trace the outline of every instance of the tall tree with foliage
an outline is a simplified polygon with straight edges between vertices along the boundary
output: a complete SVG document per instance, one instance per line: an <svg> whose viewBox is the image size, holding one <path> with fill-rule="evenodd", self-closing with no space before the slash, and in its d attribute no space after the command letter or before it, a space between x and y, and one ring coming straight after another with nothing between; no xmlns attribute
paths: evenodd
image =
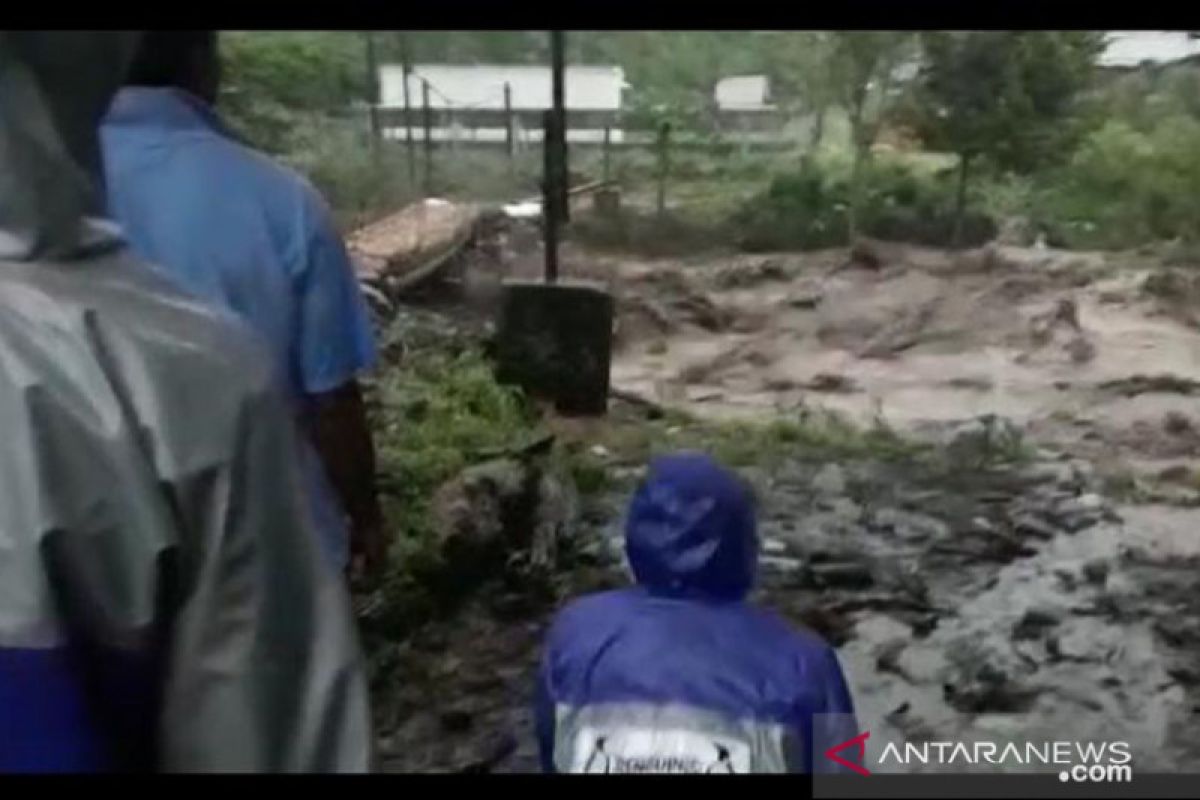
<svg viewBox="0 0 1200 800"><path fill-rule="evenodd" d="M770 31L759 34L766 72L770 80L776 104L791 112L799 111L812 117L813 125L807 148L810 157L819 150L824 134L826 115L829 108L839 102L838 88L834 80L833 53L835 34L827 31Z"/></svg>
<svg viewBox="0 0 1200 800"><path fill-rule="evenodd" d="M887 31L840 31L832 33L831 78L848 113L852 140L852 164L848 218L850 240L857 237L865 169L869 162L871 150L893 96L893 80L898 66L913 53L911 35L905 32Z"/></svg>
<svg viewBox="0 0 1200 800"><path fill-rule="evenodd" d="M984 31L976 32L931 32L922 35L923 59L917 94L921 129L927 144L959 155L958 180L953 241L956 245L960 240L971 167L984 156L998 167L1023 171L1043 166L1066 152L1078 131L1069 122L1081 89L1089 83L1093 65L1103 43L1101 35L1087 32L1027 31Z"/></svg>
<svg viewBox="0 0 1200 800"><path fill-rule="evenodd" d="M342 113L356 101L365 102L369 87L361 34L347 31L255 31L222 33L220 40L223 80L220 105L232 126L258 146L274 153L283 153L290 149L300 124L312 116Z"/></svg>

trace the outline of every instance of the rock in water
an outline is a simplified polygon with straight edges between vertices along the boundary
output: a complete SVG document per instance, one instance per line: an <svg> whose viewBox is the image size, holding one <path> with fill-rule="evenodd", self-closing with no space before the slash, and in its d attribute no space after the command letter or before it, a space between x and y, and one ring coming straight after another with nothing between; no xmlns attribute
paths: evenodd
<svg viewBox="0 0 1200 800"><path fill-rule="evenodd" d="M856 387L852 379L844 375L829 373L818 373L805 385L810 391L828 393L849 393L855 391Z"/></svg>
<svg viewBox="0 0 1200 800"><path fill-rule="evenodd" d="M848 266L875 271L880 270L884 263L884 256L878 244L869 240L859 238L854 242L850 249L848 262Z"/></svg>
<svg viewBox="0 0 1200 800"><path fill-rule="evenodd" d="M1105 585L1109 571L1109 565L1106 559L1098 558L1089 561L1084 564L1082 568L1082 573L1084 577L1089 583L1102 587Z"/></svg>
<svg viewBox="0 0 1200 800"><path fill-rule="evenodd" d="M754 286L764 282L773 281L786 281L789 276L787 269L778 259L769 257L752 264L734 264L721 270L715 278L715 282L718 287L724 289L730 289Z"/></svg>
<svg viewBox="0 0 1200 800"><path fill-rule="evenodd" d="M841 467L836 464L826 464L812 480L812 487L815 492L826 497L837 497L845 494L847 486L845 474Z"/></svg>
<svg viewBox="0 0 1200 800"><path fill-rule="evenodd" d="M823 295L819 290L802 288L794 292L788 297L787 302L791 307L804 310L811 310L817 308L823 299Z"/></svg>
<svg viewBox="0 0 1200 800"><path fill-rule="evenodd" d="M1059 619L1056 614L1046 609L1030 608L1014 626L1012 636L1014 640L1020 641L1040 638L1046 631L1059 623Z"/></svg>
<svg viewBox="0 0 1200 800"><path fill-rule="evenodd" d="M1044 522L1035 515L1031 514L1021 514L1013 519L1014 530L1019 534L1045 541L1053 539L1058 532L1056 528Z"/></svg>
<svg viewBox="0 0 1200 800"><path fill-rule="evenodd" d="M841 563L812 564L807 567L807 578L812 585L821 588L840 588L861 589L871 587L874 583L874 577L869 566L863 563L851 562L839 562Z"/></svg>
<svg viewBox="0 0 1200 800"><path fill-rule="evenodd" d="M981 466L1014 453L1023 445L1023 435L1020 429L1010 420L992 415L986 415L959 425L951 431L946 444L946 451L952 462L965 466Z"/></svg>
<svg viewBox="0 0 1200 800"><path fill-rule="evenodd" d="M1073 338L1065 345L1065 349L1068 355L1074 363L1079 364L1090 362L1095 358L1096 352L1096 348L1094 344L1082 334Z"/></svg>
<svg viewBox="0 0 1200 800"><path fill-rule="evenodd" d="M1193 432L1194 430L1191 420L1185 415L1177 411L1169 411L1164 418L1164 430L1173 435L1180 436Z"/></svg>

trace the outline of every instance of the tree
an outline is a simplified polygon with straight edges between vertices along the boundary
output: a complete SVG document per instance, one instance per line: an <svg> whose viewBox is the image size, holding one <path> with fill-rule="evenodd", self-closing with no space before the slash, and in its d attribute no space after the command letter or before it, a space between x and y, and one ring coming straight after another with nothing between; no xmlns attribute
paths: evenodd
<svg viewBox="0 0 1200 800"><path fill-rule="evenodd" d="M840 99L833 79L832 58L834 34L822 31L771 31L763 34L761 47L766 61L766 72L770 80L776 104L790 111L800 111L813 117L813 130L808 142L808 157L817 154L823 138L827 110Z"/></svg>
<svg viewBox="0 0 1200 800"><path fill-rule="evenodd" d="M849 116L852 144L852 165L848 217L848 227L851 241L857 236L859 214L862 204L863 173L887 109L892 100L893 82L897 67L913 52L911 34L891 31L839 31L832 34L831 79Z"/></svg>
<svg viewBox="0 0 1200 800"><path fill-rule="evenodd" d="M233 127L257 145L272 152L281 153L289 149L300 119L313 114L328 114L344 111L352 102L366 97L368 88L361 34L349 32L254 32L223 32L220 42L224 78L220 100L222 108Z"/></svg>
<svg viewBox="0 0 1200 800"><path fill-rule="evenodd" d="M1023 171L1042 166L1068 151L1071 137L1079 135L1075 126L1068 124L1077 96L1091 78L1091 68L1102 46L1102 35L1086 32L1026 31L985 31L977 32L933 32L922 34L923 62L918 78L917 94L921 131L928 145L957 153L959 159L953 243L960 241L971 166L981 157L987 156L999 167Z"/></svg>

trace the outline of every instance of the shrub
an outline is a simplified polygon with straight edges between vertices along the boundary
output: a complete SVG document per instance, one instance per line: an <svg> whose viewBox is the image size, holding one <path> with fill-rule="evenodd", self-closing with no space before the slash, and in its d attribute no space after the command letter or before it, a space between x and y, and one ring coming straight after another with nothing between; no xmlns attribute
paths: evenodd
<svg viewBox="0 0 1200 800"><path fill-rule="evenodd" d="M822 169L811 167L776 176L762 193L752 198L735 213L731 223L737 232L738 244L747 251L764 251L793 248L819 248L845 243L848 231L844 195L838 195L835 186Z"/></svg>
<svg viewBox="0 0 1200 800"><path fill-rule="evenodd" d="M1149 132L1140 132L1127 122L1111 120L1092 133L1074 154L1067 166L1049 179L1038 209L1041 220L1067 246L1114 248L1132 247L1156 240L1175 238L1193 240L1200 237L1200 122L1190 116L1174 115L1161 120Z"/></svg>
<svg viewBox="0 0 1200 800"><path fill-rule="evenodd" d="M849 164L840 158L807 162L801 169L777 175L763 192L750 199L735 214L732 222L742 248L753 251L798 248L802 249L821 248L846 244L848 237L847 211L850 192ZM949 176L917 169L903 161L883 158L874 160L866 172L860 216L863 232L873 237L940 246L950 241L953 229L953 187ZM964 244L979 244L995 235L995 226L986 214L973 212L966 217Z"/></svg>

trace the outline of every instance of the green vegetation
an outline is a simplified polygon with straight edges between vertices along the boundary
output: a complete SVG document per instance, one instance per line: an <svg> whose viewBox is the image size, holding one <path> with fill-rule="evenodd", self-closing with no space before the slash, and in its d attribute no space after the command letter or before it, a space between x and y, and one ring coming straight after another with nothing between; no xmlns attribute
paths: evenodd
<svg viewBox="0 0 1200 800"><path fill-rule="evenodd" d="M1084 140L1066 167L1058 173L1059 181L1046 187L1039 200L1039 217L1067 246L1125 247L1174 238L1196 241L1200 236L1200 122L1200 118L1175 114L1162 119L1144 133L1125 120L1110 120Z"/></svg>
<svg viewBox="0 0 1200 800"><path fill-rule="evenodd" d="M496 384L490 364L476 347L463 346L458 352L430 348L410 351L399 367L384 372L377 386L377 416L375 428L379 442L379 468L386 492L396 508L397 536L404 540L421 539L427 535L428 505L434 489L469 465L521 445L537 434L538 417L534 409L516 390Z"/></svg>
<svg viewBox="0 0 1200 800"><path fill-rule="evenodd" d="M809 162L799 170L775 176L764 191L743 204L731 219L741 248L754 251L818 248L848 244L851 226L850 210L853 194L854 171L845 163L834 159ZM954 224L951 177L947 172L924 170L901 157L874 158L860 177L858 223L860 231L872 237L932 245L950 244ZM995 224L983 214L965 216L963 241L976 245L995 235Z"/></svg>
<svg viewBox="0 0 1200 800"><path fill-rule="evenodd" d="M860 218L864 208L864 171L869 163L872 149L894 99L891 89L895 70L912 51L912 36L905 32L871 31L840 31L832 34L833 40L830 56L830 77L849 116L852 156L846 210L847 237L853 241L862 228Z"/></svg>
<svg viewBox="0 0 1200 800"><path fill-rule="evenodd" d="M662 255L714 247L818 247L847 242L853 229L874 236L946 245L953 240L959 218L963 243L974 243L1016 216L1054 245L1084 248L1123 248L1176 239L1189 254L1200 231L1200 70L1187 63L1111 77L1093 68L1102 38L1096 33L1051 31L928 32L716 31L579 31L566 37L571 63L620 63L631 85L625 104L630 130L667 120L695 147L678 146L667 183L668 215L647 215L655 189L656 156L648 149L618 148L611 165L629 203L627 218L582 231L579 238L653 252L653 240L668 242ZM370 145L366 102L372 91L363 32L228 32L222 41L227 80L221 103L235 130L309 174L349 227L404 203L419 193L422 165L413 180L402 144ZM396 63L406 50L414 62L489 63L547 63L548 39L542 31L380 31L373 34L380 63ZM726 75L764 73L772 78L772 101L790 120L786 129L796 144L783 152L757 154L721 138L714 124L712 93L715 82ZM463 148L454 154L439 147L435 155L434 190L445 195L494 199L537 193L540 156L527 151L511 166L500 152ZM594 147L572 149L571 169L588 178L600 177L600 158ZM939 159L939 170L926 169L925 159Z"/></svg>
<svg viewBox="0 0 1200 800"><path fill-rule="evenodd" d="M383 370L372 394L373 425L378 451L379 486L392 541L389 566L379 582L362 595L360 613L368 636L396 637L453 609L467 593L453 582L453 573L444 562L433 527L432 502L436 490L467 467L524 444L539 433L539 419L533 406L516 390L496 384L491 366L474 342L457 335L397 324L384 335L383 351L396 365ZM397 354L398 341L403 343L403 354Z"/></svg>
<svg viewBox="0 0 1200 800"><path fill-rule="evenodd" d="M994 165L1022 171L1052 162L1068 151L1078 127L1070 122L1076 100L1090 78L1090 69L1103 44L1099 34L1082 32L1029 31L986 31L978 32L937 32L923 34L924 63L917 82L911 106L927 145L955 152L959 156L958 181L953 242L959 241L966 201L970 166L980 158L988 158Z"/></svg>

